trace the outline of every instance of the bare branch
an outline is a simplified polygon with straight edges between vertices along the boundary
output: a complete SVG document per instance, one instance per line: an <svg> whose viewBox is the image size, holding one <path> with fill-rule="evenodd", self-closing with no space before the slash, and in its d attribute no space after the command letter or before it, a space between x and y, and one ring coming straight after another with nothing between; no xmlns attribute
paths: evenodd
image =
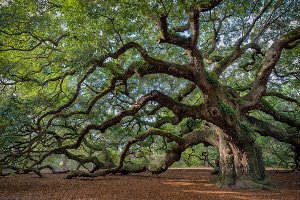
<svg viewBox="0 0 300 200"><path fill-rule="evenodd" d="M269 105L267 101L263 100L261 100L261 101L256 107L257 109L262 111L266 113L267 114L271 115L275 120L285 123L291 126L299 129L300 131L300 121L297 121L297 119L292 118L285 115L276 111L271 105Z"/></svg>

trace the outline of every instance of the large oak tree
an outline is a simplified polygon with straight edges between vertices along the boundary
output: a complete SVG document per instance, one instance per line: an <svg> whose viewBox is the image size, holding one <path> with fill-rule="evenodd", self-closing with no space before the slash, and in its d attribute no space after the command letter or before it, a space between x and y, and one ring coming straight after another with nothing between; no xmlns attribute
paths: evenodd
<svg viewBox="0 0 300 200"><path fill-rule="evenodd" d="M94 168L87 172L77 171L68 176L88 176L92 177L114 173L140 172L148 170L155 174L163 172L181 157L181 153L189 147L202 143L213 146L218 150L220 163L219 182L223 186L262 187L269 184L265 171L261 150L255 141L258 134L271 137L292 145L298 168L300 160L299 73L300 63L300 6L298 0L238 0L144 1L121 0L117 1L51 0L7 0L0 7L0 74L1 96L1 152L0 163L3 168L35 172L40 175L39 169L44 168L44 160L55 154L61 154L82 164L93 163ZM161 152L164 148L164 158L155 167L151 167L151 160L138 164L131 164L127 161L146 157L144 149L155 145ZM111 149L119 151L118 163L114 162Z"/></svg>

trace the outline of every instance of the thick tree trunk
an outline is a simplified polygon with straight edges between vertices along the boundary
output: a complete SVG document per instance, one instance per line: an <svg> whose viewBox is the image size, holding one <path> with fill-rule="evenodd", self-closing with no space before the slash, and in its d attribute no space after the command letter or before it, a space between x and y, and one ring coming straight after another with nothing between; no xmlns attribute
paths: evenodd
<svg viewBox="0 0 300 200"><path fill-rule="evenodd" d="M224 136L220 136L219 141L220 170L219 175L219 180L218 184L223 187L251 188L266 189L270 188L268 179L266 174L264 165L262 157L262 153L259 146L255 144L255 142L250 140L241 144L237 145L233 143L226 140Z"/></svg>
<svg viewBox="0 0 300 200"><path fill-rule="evenodd" d="M254 189L270 189L268 178L266 174L260 147L255 143L255 139L251 137L252 133L242 134L234 140L229 136L220 128L211 124L210 126L198 131L194 131L184 135L184 144L175 144L171 150L167 152L164 162L159 168L153 171L154 174L158 174L165 171L176 161L180 160L181 154L188 147L201 143L208 143L219 149L219 165L218 169L213 172L218 174L218 185L225 187L247 188Z"/></svg>

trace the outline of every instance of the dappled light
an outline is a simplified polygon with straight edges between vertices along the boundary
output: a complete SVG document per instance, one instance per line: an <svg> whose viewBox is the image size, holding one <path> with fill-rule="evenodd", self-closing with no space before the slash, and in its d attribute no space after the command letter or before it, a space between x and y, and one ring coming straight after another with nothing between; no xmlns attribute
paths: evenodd
<svg viewBox="0 0 300 200"><path fill-rule="evenodd" d="M195 183L188 182L182 181L181 182L175 181L169 181L167 182L163 182L163 184L177 186L187 186L195 184Z"/></svg>

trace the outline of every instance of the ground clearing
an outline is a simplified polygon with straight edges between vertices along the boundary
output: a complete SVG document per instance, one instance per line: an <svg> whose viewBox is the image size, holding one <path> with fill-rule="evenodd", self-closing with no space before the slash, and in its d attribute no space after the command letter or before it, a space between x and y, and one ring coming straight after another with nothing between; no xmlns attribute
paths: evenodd
<svg viewBox="0 0 300 200"><path fill-rule="evenodd" d="M268 171L274 184L277 189L273 191L257 191L220 189L213 184L211 179L210 170L206 169L172 169L160 175L154 176L148 173L145 173L125 176L119 175L113 175L91 179L84 178L68 180L62 178L66 175L59 175L47 174L48 179L43 179L37 178L35 174L17 175L8 177L0 178L0 200L16 200L59 199L96 200L133 199L139 200L142 199L160 200L167 199L177 200L198 199L218 199L222 200L229 199L243 200L248 199L254 200L289 199L300 199L300 172L287 173L277 173L273 171Z"/></svg>

